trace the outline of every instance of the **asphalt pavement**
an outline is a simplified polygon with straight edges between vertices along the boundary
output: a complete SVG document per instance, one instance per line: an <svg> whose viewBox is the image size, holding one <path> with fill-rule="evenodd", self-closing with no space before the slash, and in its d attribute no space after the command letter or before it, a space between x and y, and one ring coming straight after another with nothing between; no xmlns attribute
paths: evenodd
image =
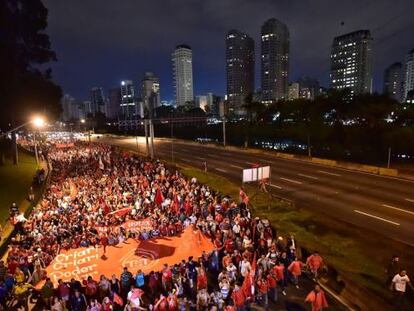
<svg viewBox="0 0 414 311"><path fill-rule="evenodd" d="M299 207L315 209L332 217L373 231L389 238L414 246L414 181L391 177L382 176L327 166L296 160L283 159L267 154L251 154L246 152L212 147L200 144L154 139L154 155L167 161L185 164L203 169L203 162L207 162L208 170L215 173L226 177L241 184L243 169L250 168L255 164L271 166L271 176L269 190L280 197L293 201ZM128 148L142 153L146 152L145 142L144 138L110 137L101 137L99 141Z"/></svg>

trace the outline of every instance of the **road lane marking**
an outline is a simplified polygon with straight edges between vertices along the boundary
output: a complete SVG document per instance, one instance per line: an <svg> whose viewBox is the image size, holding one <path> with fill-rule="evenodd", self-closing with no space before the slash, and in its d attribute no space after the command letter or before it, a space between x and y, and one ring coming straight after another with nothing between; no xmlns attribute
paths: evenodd
<svg viewBox="0 0 414 311"><path fill-rule="evenodd" d="M268 184L272 187L279 189L282 189L282 187L277 185L271 184L272 183Z"/></svg>
<svg viewBox="0 0 414 311"><path fill-rule="evenodd" d="M227 171L223 169L219 168L215 168L216 170L224 173L227 173Z"/></svg>
<svg viewBox="0 0 414 311"><path fill-rule="evenodd" d="M298 184L302 184L302 182L286 178L282 177L280 177L280 179L293 183Z"/></svg>
<svg viewBox="0 0 414 311"><path fill-rule="evenodd" d="M397 226L400 226L400 224L396 222L386 219L385 219L381 217L366 213L358 210L354 210L354 212L367 216L372 218L386 222Z"/></svg>
<svg viewBox="0 0 414 311"><path fill-rule="evenodd" d="M405 200L409 202L414 203L414 200L412 199L406 198Z"/></svg>
<svg viewBox="0 0 414 311"><path fill-rule="evenodd" d="M321 170L318 170L319 173L327 174L328 175L340 177L342 175L338 174L329 172Z"/></svg>
<svg viewBox="0 0 414 311"><path fill-rule="evenodd" d="M382 206L395 210L407 213L413 215L414 215L414 212L399 208L389 205L385 204L382 204Z"/></svg>
<svg viewBox="0 0 414 311"><path fill-rule="evenodd" d="M239 169L245 169L243 167L235 165L230 164L231 167Z"/></svg>
<svg viewBox="0 0 414 311"><path fill-rule="evenodd" d="M311 179L317 180L320 179L314 176L303 174L299 173L298 176L299 176Z"/></svg>

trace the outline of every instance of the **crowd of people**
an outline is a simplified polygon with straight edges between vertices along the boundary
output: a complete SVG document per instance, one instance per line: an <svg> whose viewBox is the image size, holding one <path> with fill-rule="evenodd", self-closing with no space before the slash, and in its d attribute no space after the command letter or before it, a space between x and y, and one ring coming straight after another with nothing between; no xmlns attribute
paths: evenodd
<svg viewBox="0 0 414 311"><path fill-rule="evenodd" d="M41 200L28 218L23 219L16 235L11 241L6 262L0 261L0 301L2 306L29 309L29 303L36 303L39 308L56 311L67 310L79 311L138 310L174 311L179 310L250 310L252 304L259 304L266 310L289 290L294 291L301 286L301 277L304 269L310 270L315 280L324 264L321 256L316 251L303 262L297 258L297 242L294 237L279 237L267 219L253 218L250 212L248 196L241 187L239 198L229 198L198 182L196 178L188 178L169 168L159 161L150 161L105 145L78 143L72 148L53 148L45 153L51 164L52 172L50 182ZM165 265L161 271L153 271L147 274L140 271L130 271L125 267L113 267L113 275L103 275L96 279L90 276L86 279L59 280L55 285L44 270L62 250L92 246L104 249L124 242L131 238L140 240L166 236L178 235L188 226L201 232L214 243L214 252L197 254L171 266ZM322 310L328 306L324 291L317 285L302 301L308 301L313 311ZM129 231L120 225L129 220L151 219L152 230L139 232ZM117 228L117 230L97 231L98 227ZM13 213L19 214L17 205L12 207ZM43 281L41 288L34 288Z"/></svg>

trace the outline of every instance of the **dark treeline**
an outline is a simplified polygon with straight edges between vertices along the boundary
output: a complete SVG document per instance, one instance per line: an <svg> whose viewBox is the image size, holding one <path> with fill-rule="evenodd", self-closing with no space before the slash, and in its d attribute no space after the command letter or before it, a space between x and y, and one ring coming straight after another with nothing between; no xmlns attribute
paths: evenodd
<svg viewBox="0 0 414 311"><path fill-rule="evenodd" d="M348 90L340 91L330 90L327 94L312 100L301 99L286 101L282 101L270 106L266 106L250 101L245 105L246 117L241 121L228 116L228 121L226 125L227 143L235 145L261 146L261 142L271 142L270 146L277 143L284 143L284 151L329 158L359 161L365 163L386 163L388 155L388 149L391 148L393 158L403 155L414 156L414 109L412 105L399 103L385 95L371 94L360 95L351 99ZM222 142L222 124L209 124L205 121L196 120L183 123L175 123L171 132L171 123L157 122L155 128L156 136L183 138L188 139L207 138L218 142ZM193 114L183 111L179 112L170 107L159 107L157 113L159 118L202 116L203 112L199 109L193 110ZM138 130L137 134L141 134L142 130ZM309 151L307 145L311 146Z"/></svg>

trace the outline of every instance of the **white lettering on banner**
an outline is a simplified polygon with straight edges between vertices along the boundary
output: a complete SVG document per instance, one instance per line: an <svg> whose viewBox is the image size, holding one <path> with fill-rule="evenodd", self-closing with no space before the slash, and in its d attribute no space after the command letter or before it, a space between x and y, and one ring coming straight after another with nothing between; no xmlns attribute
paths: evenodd
<svg viewBox="0 0 414 311"><path fill-rule="evenodd" d="M70 280L72 278L77 278L82 279L88 276L97 274L96 267L97 269L97 264L91 264L89 263L99 258L98 249L93 247L90 247L70 254L66 254L62 253L56 256L53 265L53 270L61 270L59 271L53 271L49 276L55 284L60 279ZM63 270L68 269L68 272Z"/></svg>
<svg viewBox="0 0 414 311"><path fill-rule="evenodd" d="M136 250L130 250L125 256L121 258L120 262L123 267L128 267L128 269L133 269L138 268L144 266L148 269L150 267L158 263L159 259L158 260L159 255L156 251L152 250L140 249L140 248Z"/></svg>

